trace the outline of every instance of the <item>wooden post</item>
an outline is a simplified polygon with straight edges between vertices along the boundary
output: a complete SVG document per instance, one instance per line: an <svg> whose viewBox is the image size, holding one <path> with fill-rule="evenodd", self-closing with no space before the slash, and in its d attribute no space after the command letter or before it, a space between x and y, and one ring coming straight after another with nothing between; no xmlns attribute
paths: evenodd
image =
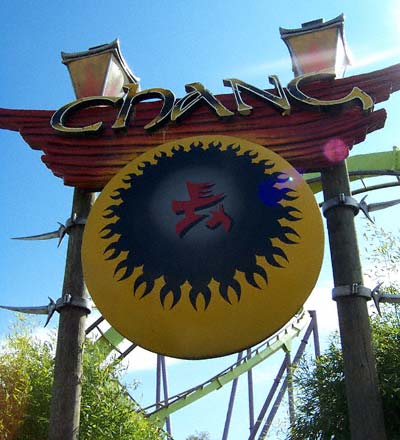
<svg viewBox="0 0 400 440"><path fill-rule="evenodd" d="M378 386L378 381L375 360L372 347L371 332L367 307L367 298L353 294L336 298L343 355L346 389L351 435L352 440L386 440L382 404ZM354 220L354 211L352 207L344 203L335 205L325 212L327 223L335 288L342 286L363 285L363 280ZM351 196L350 185L345 161L326 169L321 172L324 197L325 203L336 198L341 194L345 196Z"/></svg>
<svg viewBox="0 0 400 440"><path fill-rule="evenodd" d="M48 440L77 440L79 433L80 407L82 372L82 360L87 310L83 307L65 304L59 309L60 313L53 388L50 418L49 435ZM87 299L88 295L83 276L81 260L81 249L84 225L75 225L69 232L68 248L62 296L70 295L77 302ZM75 188L72 209L72 216L76 215L79 218L86 218L95 199L95 195Z"/></svg>

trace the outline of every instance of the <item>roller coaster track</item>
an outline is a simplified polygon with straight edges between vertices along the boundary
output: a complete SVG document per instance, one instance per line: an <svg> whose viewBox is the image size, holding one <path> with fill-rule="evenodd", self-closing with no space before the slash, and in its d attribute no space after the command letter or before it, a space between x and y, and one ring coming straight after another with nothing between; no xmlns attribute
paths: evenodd
<svg viewBox="0 0 400 440"><path fill-rule="evenodd" d="M382 152L352 156L347 159L347 165L350 178L350 181L361 180L363 187L352 191L353 195L365 192L397 186L400 186L400 149L394 146L392 151ZM304 174L304 178L310 186L314 193L318 193L322 190L319 173ZM387 182L376 185L366 185L364 178L391 176L395 178L393 182Z"/></svg>
<svg viewBox="0 0 400 440"><path fill-rule="evenodd" d="M142 409L152 421L162 426L167 422L169 416L173 413L189 405L216 390L233 381L267 359L279 350L290 351L292 340L297 337L307 325L311 328L314 323L307 313L303 312L302 314L292 319L287 325L274 335L256 347L244 357L239 357L238 361L221 372L204 382L194 387L170 397L162 401L157 402L150 406ZM123 341L123 337L112 328L102 333L98 343L103 345L105 357L114 350L118 352L120 357L124 357L136 347L133 343L128 349L123 352L118 349L118 345ZM100 318L87 329L87 334L96 328L99 329L99 325L104 318Z"/></svg>
<svg viewBox="0 0 400 440"><path fill-rule="evenodd" d="M282 329L278 333L262 343L258 346L248 355L208 380L194 387L169 398L168 400L156 403L143 409L148 416L150 420L158 423L163 426L168 416L212 392L217 390L250 370L262 362L282 348L286 351L290 351L292 339L298 336L305 326L310 323L310 319L305 312L301 316L291 321Z"/></svg>

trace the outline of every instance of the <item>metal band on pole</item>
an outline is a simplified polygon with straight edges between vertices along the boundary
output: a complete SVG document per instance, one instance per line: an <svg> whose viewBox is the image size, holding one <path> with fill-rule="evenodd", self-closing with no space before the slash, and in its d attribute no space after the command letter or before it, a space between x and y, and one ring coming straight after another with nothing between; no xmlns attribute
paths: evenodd
<svg viewBox="0 0 400 440"><path fill-rule="evenodd" d="M84 282L81 261L81 249L84 226L83 224L75 224L69 232L68 246L62 297L56 304L57 309L60 313L54 376L53 390L50 414L49 433L48 440L78 440L79 436L80 406L82 377L82 360L85 337L86 317L89 312L88 301L88 293ZM72 210L79 218L87 218L95 199L95 193L89 193L75 188Z"/></svg>
<svg viewBox="0 0 400 440"><path fill-rule="evenodd" d="M331 254L331 258L334 282L334 295L337 306L343 354L345 381L351 434L352 440L386 440L382 404L378 384L378 378L372 346L371 331L366 301L372 296L363 286L361 265L355 229L354 218L356 211L351 195L350 184L346 164L343 160L336 165L322 170L321 177L325 203L324 214L326 218ZM342 194L340 202L338 199L338 194ZM330 201L336 199L336 203Z"/></svg>

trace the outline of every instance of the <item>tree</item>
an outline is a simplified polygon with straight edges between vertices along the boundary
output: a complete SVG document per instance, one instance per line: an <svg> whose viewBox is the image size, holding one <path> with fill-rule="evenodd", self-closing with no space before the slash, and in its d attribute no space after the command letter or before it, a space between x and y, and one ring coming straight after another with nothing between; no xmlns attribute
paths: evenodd
<svg viewBox="0 0 400 440"><path fill-rule="evenodd" d="M366 275L371 281L371 283L384 281L382 288L385 293L394 294L400 292L400 279L399 275L400 259L400 233L391 233L368 223L364 235L367 245L365 250L368 267L368 271Z"/></svg>
<svg viewBox="0 0 400 440"><path fill-rule="evenodd" d="M308 361L300 363L295 372L294 379L297 397L297 408L296 420L290 436L291 440L302 440L306 438L312 440L350 439L350 433L347 412L342 354L339 343L338 335L333 339L326 352L319 358L313 362ZM400 325L399 314L394 311L386 310L383 317L374 316L371 321L373 341L376 357L380 388L383 402L385 421L388 437L392 440L400 439L400 377L399 367L400 363Z"/></svg>
<svg viewBox="0 0 400 440"><path fill-rule="evenodd" d="M185 439L188 440L210 440L210 436L208 432L202 431L200 432L196 431L195 434L190 435Z"/></svg>
<svg viewBox="0 0 400 440"><path fill-rule="evenodd" d="M332 440L350 439L350 434L345 391L342 353L340 348L339 337L335 334L326 352L315 361L306 360L300 363L294 373L294 385L297 392L297 411L295 423L291 430L290 439L295 440L305 439ZM400 370L400 311L397 305L385 305L381 307L383 313L381 317L373 310L371 321L373 343L376 357L380 388L382 397L387 435L392 440L400 439ZM368 260L370 264L369 271L375 281L382 280L386 281L383 289L384 293L394 294L399 292L398 271L400 260L400 237L371 226L366 236L369 246ZM392 275L397 273L397 278Z"/></svg>
<svg viewBox="0 0 400 440"><path fill-rule="evenodd" d="M24 322L15 326L3 345L0 361L0 438L7 440L42 440L47 438L48 423L54 364L54 336L48 341L44 342L32 336L32 326ZM164 440L167 436L159 428L150 425L143 415L138 412L138 406L129 396L127 387L122 385L119 381L124 370L120 362L114 359L105 362L101 347L93 341L87 339L84 355L84 373L82 391L80 440L107 440L116 438L120 440Z"/></svg>

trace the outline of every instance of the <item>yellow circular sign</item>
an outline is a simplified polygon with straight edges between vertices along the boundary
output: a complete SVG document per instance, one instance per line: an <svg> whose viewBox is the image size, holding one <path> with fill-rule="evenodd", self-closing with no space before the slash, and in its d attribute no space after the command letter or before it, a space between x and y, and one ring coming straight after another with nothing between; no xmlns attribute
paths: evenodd
<svg viewBox="0 0 400 440"><path fill-rule="evenodd" d="M191 359L215 357L239 351L262 341L283 326L301 307L315 285L320 269L323 253L323 231L320 213L313 194L298 172L284 159L265 148L242 139L216 135L182 139L164 144L135 159L116 175L103 190L91 211L85 230L82 254L85 279L94 302L110 324L128 339L149 350L170 356Z"/></svg>

